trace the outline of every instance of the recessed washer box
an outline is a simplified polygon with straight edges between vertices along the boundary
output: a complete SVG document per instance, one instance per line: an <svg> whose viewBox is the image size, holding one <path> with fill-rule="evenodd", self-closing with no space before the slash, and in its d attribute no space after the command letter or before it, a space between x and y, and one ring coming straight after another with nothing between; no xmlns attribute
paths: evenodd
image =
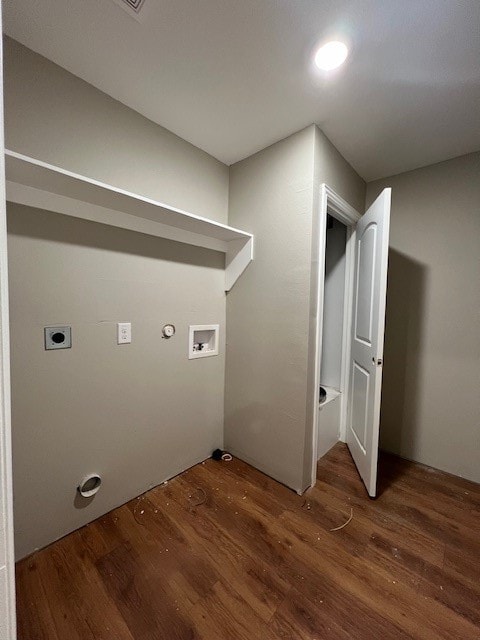
<svg viewBox="0 0 480 640"><path fill-rule="evenodd" d="M219 351L219 324L213 324L211 325L189 325L188 359L194 359L218 355Z"/></svg>
<svg viewBox="0 0 480 640"><path fill-rule="evenodd" d="M71 338L71 326L51 326L44 328L45 346L45 350L70 349L72 345Z"/></svg>

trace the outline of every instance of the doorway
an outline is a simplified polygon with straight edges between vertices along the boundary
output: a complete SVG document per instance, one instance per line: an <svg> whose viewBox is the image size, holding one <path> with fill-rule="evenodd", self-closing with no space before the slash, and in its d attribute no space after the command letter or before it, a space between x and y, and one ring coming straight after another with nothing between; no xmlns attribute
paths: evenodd
<svg viewBox="0 0 480 640"><path fill-rule="evenodd" d="M338 220L327 211L325 254L325 266L320 371L319 383L317 460L323 457L341 438L344 428L342 408L345 404L345 393L346 375L343 358L346 348L344 341L344 326L348 320L345 313L347 305L345 300L346 288L346 256L347 226Z"/></svg>
<svg viewBox="0 0 480 640"><path fill-rule="evenodd" d="M313 403L311 484L315 484L317 462L339 439L346 442L370 497L376 497L377 471L385 315L391 197L391 188L384 189L362 217L327 186L322 185L320 194L317 299L316 312L312 320L315 324L314 360L315 364Z"/></svg>
<svg viewBox="0 0 480 640"><path fill-rule="evenodd" d="M313 431L311 484L315 485L318 459L327 453L339 440L345 441L346 436L348 385L348 357L350 348L351 314L353 298L354 258L355 248L355 227L361 215L324 183L320 188L319 223L319 245L318 278L315 354L315 376L313 404ZM321 386L325 391L325 398L321 397Z"/></svg>

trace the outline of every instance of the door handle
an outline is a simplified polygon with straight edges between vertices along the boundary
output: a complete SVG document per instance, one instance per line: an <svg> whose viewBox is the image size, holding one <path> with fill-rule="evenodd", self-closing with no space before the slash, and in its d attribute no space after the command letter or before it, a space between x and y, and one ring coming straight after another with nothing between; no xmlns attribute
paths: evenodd
<svg viewBox="0 0 480 640"><path fill-rule="evenodd" d="M372 357L372 362L378 366L382 366L383 364L383 359L381 358L376 359L375 357Z"/></svg>

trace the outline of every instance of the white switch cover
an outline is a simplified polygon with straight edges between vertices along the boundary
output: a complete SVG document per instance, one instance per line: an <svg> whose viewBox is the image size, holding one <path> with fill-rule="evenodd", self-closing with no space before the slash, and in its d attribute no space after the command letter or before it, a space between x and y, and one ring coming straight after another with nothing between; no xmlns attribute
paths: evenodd
<svg viewBox="0 0 480 640"><path fill-rule="evenodd" d="M131 323L117 323L117 344L126 344L131 343Z"/></svg>

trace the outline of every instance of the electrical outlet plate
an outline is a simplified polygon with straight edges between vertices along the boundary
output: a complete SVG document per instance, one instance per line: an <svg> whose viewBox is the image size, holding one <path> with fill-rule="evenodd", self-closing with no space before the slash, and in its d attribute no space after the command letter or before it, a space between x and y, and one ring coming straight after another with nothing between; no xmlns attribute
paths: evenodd
<svg viewBox="0 0 480 640"><path fill-rule="evenodd" d="M131 323L127 322L117 323L117 345L125 344L129 344L132 342Z"/></svg>
<svg viewBox="0 0 480 640"><path fill-rule="evenodd" d="M71 336L71 326L49 326L44 328L45 348L47 350L70 349L72 345Z"/></svg>

